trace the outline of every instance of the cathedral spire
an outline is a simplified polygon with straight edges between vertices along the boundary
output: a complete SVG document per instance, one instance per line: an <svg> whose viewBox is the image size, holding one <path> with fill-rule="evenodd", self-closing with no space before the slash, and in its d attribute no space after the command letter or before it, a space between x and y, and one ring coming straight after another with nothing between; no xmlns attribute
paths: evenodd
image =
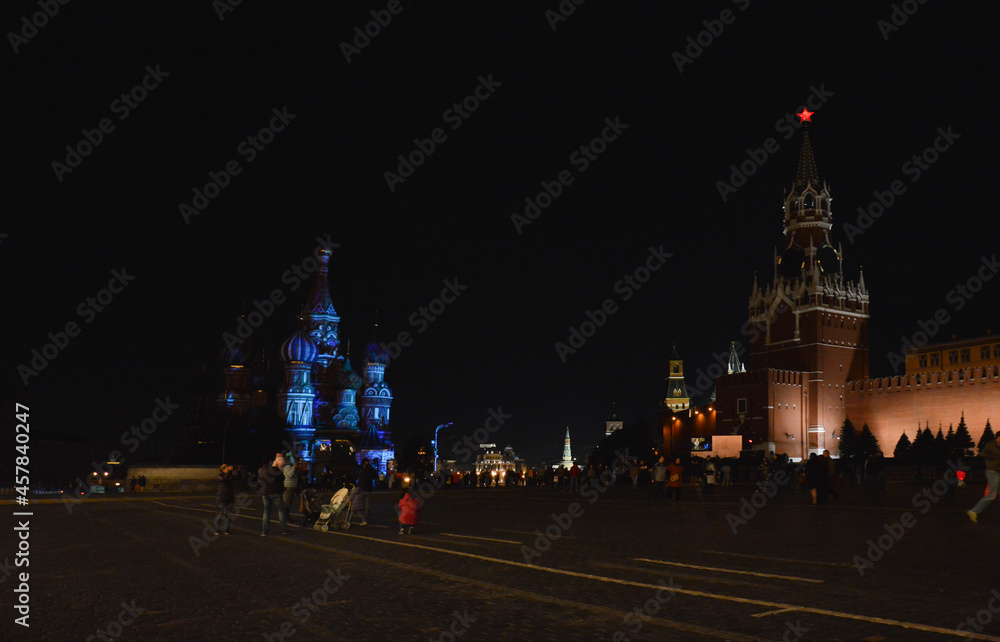
<svg viewBox="0 0 1000 642"><path fill-rule="evenodd" d="M796 191L804 189L807 185L811 183L818 188L820 183L813 153L809 137L808 125L803 125L803 135L796 177L795 186Z"/></svg>
<svg viewBox="0 0 1000 642"><path fill-rule="evenodd" d="M328 281L328 262L332 254L331 250L325 249L318 252L318 268L317 273L307 305L308 312L333 316L337 315L330 296Z"/></svg>

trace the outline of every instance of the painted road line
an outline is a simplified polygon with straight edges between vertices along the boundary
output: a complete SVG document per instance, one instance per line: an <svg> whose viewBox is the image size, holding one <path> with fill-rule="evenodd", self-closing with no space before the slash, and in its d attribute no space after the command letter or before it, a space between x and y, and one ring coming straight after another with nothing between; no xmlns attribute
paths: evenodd
<svg viewBox="0 0 1000 642"><path fill-rule="evenodd" d="M511 533L516 534L520 534L532 536L537 537L540 535L540 532L530 532L514 530L498 529L491 529L495 532ZM565 534L560 537L560 539L575 539L575 537L566 535Z"/></svg>
<svg viewBox="0 0 1000 642"><path fill-rule="evenodd" d="M484 537L471 536L454 534L450 533L439 533L439 535L450 537L471 539L513 544L522 544L522 542L518 541L500 539Z"/></svg>
<svg viewBox="0 0 1000 642"><path fill-rule="evenodd" d="M868 616L845 612L728 595L675 587L670 588L675 593L720 601L767 607L773 610L781 609L842 619L864 622L956 637L1000 642L1000 638L979 633L961 632L954 629L885 618ZM350 533L330 531L335 536L361 539L391 545L431 551L504 565L612 584L657 590L663 589L662 585L584 573L551 567L547 567L460 551L437 548L420 544L375 538Z"/></svg>
<svg viewBox="0 0 1000 642"><path fill-rule="evenodd" d="M709 550L703 550L700 552L712 554L763 560L815 565L837 567L854 568L854 565L840 563L816 561L786 558L761 556L748 554Z"/></svg>
<svg viewBox="0 0 1000 642"><path fill-rule="evenodd" d="M823 580L782 575L739 570L716 567L702 566L659 560L655 560L646 558L633 558L634 561L638 561L686 568L719 572L747 575L758 577L783 579L791 581L797 581L811 583L824 583Z"/></svg>
<svg viewBox="0 0 1000 642"><path fill-rule="evenodd" d="M797 609L788 608L784 609L781 609L764 612L751 615L751 617L758 618L773 615L789 612L793 612Z"/></svg>
<svg viewBox="0 0 1000 642"><path fill-rule="evenodd" d="M677 587L671 587L672 592L680 594L720 601L766 607L773 610L785 610L896 627L955 637L1000 642L1000 637L971 632L964 632L953 629L924 624L798 605L714 593ZM628 580L573 571L551 567L547 567L471 553L388 539L378 538L339 531L329 531L329 535L352 538L390 545L429 551L509 566L611 584L658 590L663 589L662 585ZM321 549L329 548L299 540L284 539L289 544Z"/></svg>

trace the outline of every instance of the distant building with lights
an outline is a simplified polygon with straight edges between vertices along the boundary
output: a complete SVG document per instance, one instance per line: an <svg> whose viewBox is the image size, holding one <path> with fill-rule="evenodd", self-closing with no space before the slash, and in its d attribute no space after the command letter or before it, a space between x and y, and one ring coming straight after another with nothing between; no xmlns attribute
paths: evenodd
<svg viewBox="0 0 1000 642"><path fill-rule="evenodd" d="M613 403L611 411L605 423L606 425L606 437L617 431L622 429L623 425L616 403Z"/></svg>
<svg viewBox="0 0 1000 642"><path fill-rule="evenodd" d="M745 446L762 447L800 459L827 449L836 455L838 433L847 417L859 428L867 422L885 452L890 452L904 430L912 437L918 425L956 424L963 412L973 435L996 415L1000 393L1000 342L990 337L923 346L905 354L906 375L869 379L869 294L862 274L855 283L845 278L840 249L834 247L831 190L818 176L808 132L804 130L796 177L784 201L784 239L781 251L775 250L771 282L760 284L755 275L749 300L749 320L743 327L750 340L749 367L731 359L728 373L716 379L715 404L695 410L705 418L703 426L687 426L681 431L688 438L715 434L743 436ZM680 426L672 413L664 422L664 440Z"/></svg>
<svg viewBox="0 0 1000 642"><path fill-rule="evenodd" d="M474 469L477 475L488 475L505 473L511 471L520 474L527 468L525 462L516 455L512 447L508 446L501 450L493 443L479 444Z"/></svg>

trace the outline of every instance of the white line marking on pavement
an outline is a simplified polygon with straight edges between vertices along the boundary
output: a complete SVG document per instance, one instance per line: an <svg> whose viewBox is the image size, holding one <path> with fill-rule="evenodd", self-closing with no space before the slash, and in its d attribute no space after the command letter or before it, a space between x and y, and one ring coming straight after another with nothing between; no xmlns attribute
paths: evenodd
<svg viewBox="0 0 1000 642"><path fill-rule="evenodd" d="M447 533L438 533L443 536L489 541L504 543L515 544L521 544L521 541L516 541L483 537L470 536Z"/></svg>
<svg viewBox="0 0 1000 642"><path fill-rule="evenodd" d="M786 609L781 609L764 612L751 615L751 617L758 618L773 615L789 612L795 611L797 609L788 608L784 608Z"/></svg>
<svg viewBox="0 0 1000 642"><path fill-rule="evenodd" d="M514 530L500 529L493 529L494 532L498 532L518 534L528 535L537 537L541 534L538 532L530 532ZM565 534L561 536L561 539L575 539L575 537L566 535Z"/></svg>
<svg viewBox="0 0 1000 642"><path fill-rule="evenodd" d="M767 607L774 609L784 609L824 616L898 627L951 636L1000 642L1000 637L992 636L911 622L824 609L714 593L676 587L670 587L674 593L722 601ZM515 561L412 543L382 539L343 532L331 532L333 535L367 540L392 545L431 551L521 568L613 584L657 590L663 589L662 585L596 575L550 567L544 567ZM308 545L305 542L292 542Z"/></svg>
<svg viewBox="0 0 1000 642"><path fill-rule="evenodd" d="M787 558L771 557L711 550L702 550L701 552L705 553L764 560L816 565L837 567L854 568L853 565L840 563L804 560Z"/></svg>
<svg viewBox="0 0 1000 642"><path fill-rule="evenodd" d="M979 633L959 631L952 629L918 623L817 608L728 595L677 587L670 587L675 593L721 601L767 607L776 610L794 611L830 617L878 624L956 637L1000 642L1000 638ZM365 540L391 545L431 551L504 565L607 583L656 590L663 589L662 585L584 573L551 567L544 567L531 564L465 552L344 532L330 531L328 534ZM293 540L284 540L290 543L315 548L322 548L315 544ZM169 506L173 508L190 509L186 507Z"/></svg>
<svg viewBox="0 0 1000 642"><path fill-rule="evenodd" d="M638 561L695 569L755 576L760 577L773 578L812 583L824 583L823 580L757 572L695 565L660 560L656 560L645 558L632 558L636 561Z"/></svg>

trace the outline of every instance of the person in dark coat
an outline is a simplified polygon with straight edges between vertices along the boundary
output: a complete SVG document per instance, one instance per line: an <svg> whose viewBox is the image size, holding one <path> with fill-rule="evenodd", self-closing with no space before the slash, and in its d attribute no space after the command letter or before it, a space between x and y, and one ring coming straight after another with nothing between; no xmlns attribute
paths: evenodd
<svg viewBox="0 0 1000 642"><path fill-rule="evenodd" d="M375 480L377 476L377 472L373 465L367 457L362 460L357 480L357 486L361 495L360 501L361 505L360 509L363 513L363 517L360 525L366 525L369 517L371 499L374 489ZM358 510L352 506L353 510Z"/></svg>
<svg viewBox="0 0 1000 642"><path fill-rule="evenodd" d="M226 535L230 534L230 525L231 517L234 507L234 489L233 485L234 469L232 465L223 464L220 468L219 474L217 478L217 488L216 505L218 512L214 521L216 528L215 533L218 535L223 527Z"/></svg>
<svg viewBox="0 0 1000 642"><path fill-rule="evenodd" d="M811 453L805 467L807 485L810 490L812 504L825 503L826 499L825 491L828 485L829 470L825 458L816 456L816 453Z"/></svg>
<svg viewBox="0 0 1000 642"><path fill-rule="evenodd" d="M278 510L282 535L290 534L287 523L287 514L282 497L284 476L281 469L278 465L279 459L284 460L279 452L274 461L268 463L266 458L258 471L259 491L262 496L263 508L261 532L261 536L267 536L269 528L270 513L272 506Z"/></svg>

